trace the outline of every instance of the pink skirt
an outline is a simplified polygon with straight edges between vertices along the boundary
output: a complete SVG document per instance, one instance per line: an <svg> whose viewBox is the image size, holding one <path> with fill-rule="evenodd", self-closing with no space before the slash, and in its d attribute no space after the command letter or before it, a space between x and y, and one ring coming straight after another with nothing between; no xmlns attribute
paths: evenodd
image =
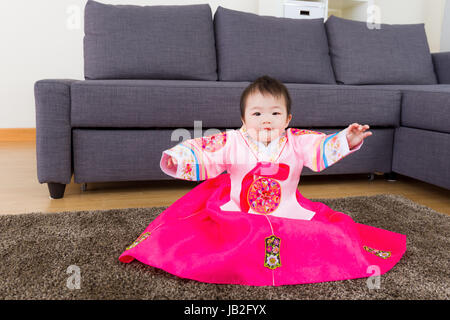
<svg viewBox="0 0 450 320"><path fill-rule="evenodd" d="M238 211L223 211L219 207L230 200L230 174L222 174L215 178L204 181L175 202L152 221L139 237L120 255L119 260L126 264L136 259L143 263L163 270L179 277L210 283L262 286L273 286L333 281L360 278L383 274L390 270L399 261L406 250L406 236L401 234L354 222L352 218L345 214L334 210L322 203L308 200L297 190L296 197L301 206L316 213L312 220L302 220L283 218L267 215L261 215Z"/></svg>

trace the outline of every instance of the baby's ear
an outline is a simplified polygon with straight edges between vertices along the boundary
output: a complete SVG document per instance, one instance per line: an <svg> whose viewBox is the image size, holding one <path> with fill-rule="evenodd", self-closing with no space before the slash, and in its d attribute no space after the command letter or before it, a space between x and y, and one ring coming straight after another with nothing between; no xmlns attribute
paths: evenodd
<svg viewBox="0 0 450 320"><path fill-rule="evenodd" d="M289 123L292 119L292 114L289 114L286 121L287 125L285 126L289 126Z"/></svg>

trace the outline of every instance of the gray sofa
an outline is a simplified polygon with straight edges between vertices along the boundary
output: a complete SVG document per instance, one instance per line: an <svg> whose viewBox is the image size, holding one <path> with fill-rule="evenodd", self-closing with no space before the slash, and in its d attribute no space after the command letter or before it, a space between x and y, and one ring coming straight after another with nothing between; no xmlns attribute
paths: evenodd
<svg viewBox="0 0 450 320"><path fill-rule="evenodd" d="M363 149L322 172L316 173L305 168L302 175L329 174L385 173L391 180L397 172L450 190L450 53L430 53L423 25L382 25L380 30L370 30L365 23L343 19L332 16L324 23L323 19L302 20L260 16L219 7L213 17L209 5L155 6L108 5L89 0L85 6L84 68L85 79L44 79L35 82L37 174L39 183L47 183L51 198L61 198L73 174L75 183L174 179L161 172L159 165L162 152L182 140L172 136L174 129L185 128L189 138L194 137L194 126L200 124L203 130L214 128L221 130L240 128L239 98L243 90L251 81L264 74L277 78L287 86L292 97L293 119L289 127L305 128L329 133L341 130L354 122L370 125L373 135L365 141Z"/></svg>

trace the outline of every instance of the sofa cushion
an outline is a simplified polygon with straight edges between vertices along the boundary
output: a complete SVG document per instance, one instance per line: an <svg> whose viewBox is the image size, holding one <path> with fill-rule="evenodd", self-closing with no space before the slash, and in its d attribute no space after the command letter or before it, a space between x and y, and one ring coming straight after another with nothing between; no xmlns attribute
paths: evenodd
<svg viewBox="0 0 450 320"><path fill-rule="evenodd" d="M354 21L331 16L325 24L329 42L331 58L337 82L345 84L436 84L437 82L433 67L432 59L423 24L395 25L381 24L379 29L368 29L366 22Z"/></svg>
<svg viewBox="0 0 450 320"><path fill-rule="evenodd" d="M432 54L433 62L437 78L439 83L442 84L450 84L450 51L446 51L448 52L442 52L434 53Z"/></svg>
<svg viewBox="0 0 450 320"><path fill-rule="evenodd" d="M435 90L420 91L414 90L407 90L403 91L402 108L401 122L402 126L417 128L450 133L450 87L445 90L441 89Z"/></svg>
<svg viewBox="0 0 450 320"><path fill-rule="evenodd" d="M87 80L74 82L71 86L71 127L129 127L144 128L167 127L172 128L183 127L190 128L194 127L194 121L201 121L202 127L227 128L236 128L241 126L239 104L241 93L250 82L164 80ZM400 121L400 107L401 91L367 88L356 86L306 84L294 84L286 83L292 99L292 110L293 118L290 125L294 127L345 127L354 122L366 123L371 126L392 127L398 126Z"/></svg>
<svg viewBox="0 0 450 320"><path fill-rule="evenodd" d="M450 85L406 85L404 86L365 86L363 87L385 90L398 90L402 93L401 114L401 125L406 127L422 129L446 133L450 133Z"/></svg>
<svg viewBox="0 0 450 320"><path fill-rule="evenodd" d="M392 163L392 171L439 186L450 190L450 172L449 168L450 148L450 135L445 133L406 127L402 127L396 129Z"/></svg>
<svg viewBox="0 0 450 320"><path fill-rule="evenodd" d="M85 8L84 65L85 79L180 79L217 80L215 44L211 9L208 4L194 5L137 6L133 5L115 5L105 4L89 0Z"/></svg>
<svg viewBox="0 0 450 320"><path fill-rule="evenodd" d="M284 82L299 83L313 83L334 84L335 80L330 60L325 28L322 19L301 19L279 18L259 15L227 9L219 6L215 12L214 19L219 79L225 81L252 81L265 74Z"/></svg>

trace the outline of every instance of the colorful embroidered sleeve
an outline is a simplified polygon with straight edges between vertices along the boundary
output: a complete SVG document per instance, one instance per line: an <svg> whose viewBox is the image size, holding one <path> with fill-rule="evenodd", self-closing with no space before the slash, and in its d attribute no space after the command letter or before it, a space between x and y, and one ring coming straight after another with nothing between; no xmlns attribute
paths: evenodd
<svg viewBox="0 0 450 320"><path fill-rule="evenodd" d="M185 180L198 181L216 177L227 169L227 151L230 143L228 132L222 132L217 134L203 137L186 140L167 150L163 151L162 157L160 162L160 166L163 172L173 177ZM169 155L176 159L177 165L169 169L167 163Z"/></svg>
<svg viewBox="0 0 450 320"><path fill-rule="evenodd" d="M303 165L316 172L319 172L327 168L348 155L360 149L363 143L363 140L350 151L346 135L348 128L332 134L327 134L320 132L291 128L291 132L294 139L294 146L302 159L303 159Z"/></svg>

